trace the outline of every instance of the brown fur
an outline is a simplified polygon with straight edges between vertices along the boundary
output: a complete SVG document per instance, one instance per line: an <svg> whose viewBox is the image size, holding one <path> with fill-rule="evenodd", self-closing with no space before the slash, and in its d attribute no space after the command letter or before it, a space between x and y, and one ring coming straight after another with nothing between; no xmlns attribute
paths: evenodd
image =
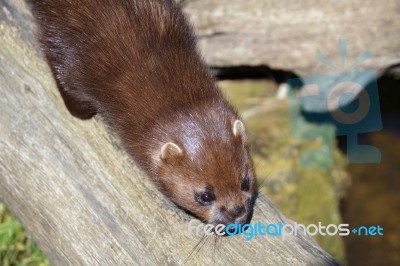
<svg viewBox="0 0 400 266"><path fill-rule="evenodd" d="M127 151L149 175L162 191L176 203L207 222L215 223L244 222L249 218L253 208L256 183L245 132L239 127L234 129L235 121L240 119L237 113L225 99L196 50L195 40L191 27L173 0L30 0L34 16L38 22L41 44L50 65L67 108L75 116L86 120L98 112L116 132ZM210 205L202 206L197 197L207 190L216 198ZM249 191L240 190L245 177L249 180Z"/></svg>

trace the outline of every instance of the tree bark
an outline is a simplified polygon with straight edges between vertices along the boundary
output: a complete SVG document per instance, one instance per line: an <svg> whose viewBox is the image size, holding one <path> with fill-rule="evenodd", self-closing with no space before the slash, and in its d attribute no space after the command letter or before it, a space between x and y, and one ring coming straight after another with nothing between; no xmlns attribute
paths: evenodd
<svg viewBox="0 0 400 266"><path fill-rule="evenodd" d="M306 264L323 265L336 264L333 258L323 250L309 236L271 237L256 236L252 241L245 241L244 236L224 237L216 245L211 237L198 245L200 237L186 235L188 223L192 217L183 212L157 191L145 174L138 169L125 152L118 147L118 142L109 132L99 117L85 121L76 119L70 115L64 106L48 66L38 48L31 16L26 4L21 0L0 0L0 125L0 198L21 222L54 265L176 265L186 263L197 265L208 265L212 263L219 265L291 265ZM257 202L253 221L293 223L279 211L269 199L260 196Z"/></svg>

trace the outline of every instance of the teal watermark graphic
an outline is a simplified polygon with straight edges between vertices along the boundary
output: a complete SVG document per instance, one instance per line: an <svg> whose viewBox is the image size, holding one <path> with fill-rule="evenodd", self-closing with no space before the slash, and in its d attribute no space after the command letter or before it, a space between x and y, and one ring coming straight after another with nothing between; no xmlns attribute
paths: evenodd
<svg viewBox="0 0 400 266"><path fill-rule="evenodd" d="M332 166L332 136L324 133L316 128L304 130L299 122L299 112L309 120L318 125L329 124L334 125L335 131L333 135L340 136L347 136L347 159L349 163L379 163L381 159L381 153L376 147L369 145L360 145L357 136L362 133L375 132L382 129L382 124L379 101L377 81L377 73L373 70L348 70L354 67L360 65L363 61L372 56L370 49L362 55L353 63L346 67L347 41L342 39L339 42L341 65L337 65L318 51L316 58L329 67L338 71L332 74L325 74L286 80L289 88L301 88L298 90L292 89L289 94L289 103L291 116L292 134L294 138L301 141L321 139L321 149L305 151L299 157L300 166L306 168L326 168Z"/></svg>

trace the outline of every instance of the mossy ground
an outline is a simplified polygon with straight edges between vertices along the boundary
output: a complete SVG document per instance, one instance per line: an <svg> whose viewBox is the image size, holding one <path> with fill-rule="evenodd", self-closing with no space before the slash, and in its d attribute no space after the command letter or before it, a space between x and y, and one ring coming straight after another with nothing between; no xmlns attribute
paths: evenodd
<svg viewBox="0 0 400 266"><path fill-rule="evenodd" d="M49 263L42 252L26 232L21 225L4 206L4 205L0 203L0 265L5 266L13 265L18 266L32 265L39 266L44 266L49 265Z"/></svg>

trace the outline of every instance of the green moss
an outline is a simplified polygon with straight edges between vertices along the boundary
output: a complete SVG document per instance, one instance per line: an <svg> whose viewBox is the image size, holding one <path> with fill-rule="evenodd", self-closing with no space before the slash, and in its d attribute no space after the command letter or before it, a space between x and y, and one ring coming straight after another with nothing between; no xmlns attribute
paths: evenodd
<svg viewBox="0 0 400 266"><path fill-rule="evenodd" d="M17 265L21 266L30 265L35 265L44 266L49 264L43 253L26 232L21 225L4 206L4 205L0 203L0 265L6 266L11 265Z"/></svg>

